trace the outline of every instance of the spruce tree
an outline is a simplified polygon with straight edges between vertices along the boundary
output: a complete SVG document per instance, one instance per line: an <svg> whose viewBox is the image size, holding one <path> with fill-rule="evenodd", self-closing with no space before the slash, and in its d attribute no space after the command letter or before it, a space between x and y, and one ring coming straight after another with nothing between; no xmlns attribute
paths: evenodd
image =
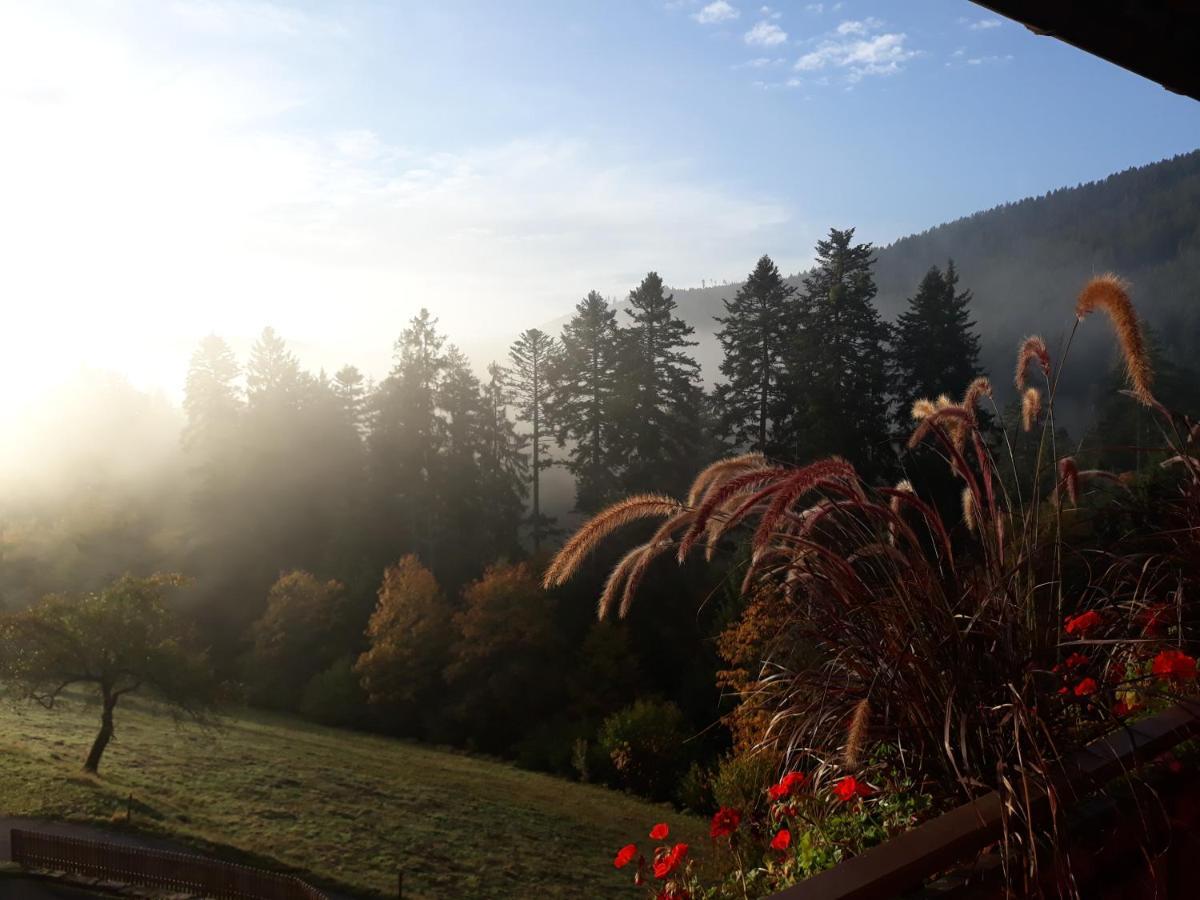
<svg viewBox="0 0 1200 900"><path fill-rule="evenodd" d="M831 229L829 237L816 243L817 264L804 281L798 324L788 355L788 377L792 390L780 417L786 420L786 444L799 459L814 459L837 453L854 462L868 478L890 469L894 459L888 426L890 358L888 352L890 329L874 305L876 290L873 276L874 250L870 243L853 244L854 229Z"/></svg>
<svg viewBox="0 0 1200 900"><path fill-rule="evenodd" d="M189 447L199 444L211 446L227 441L243 407L241 391L236 382L240 372L236 358L227 343L217 335L211 334L202 339L192 356L185 382L184 408L187 419L184 437Z"/></svg>
<svg viewBox="0 0 1200 900"><path fill-rule="evenodd" d="M367 417L366 401L368 392L366 380L360 371L354 365L345 365L335 374L331 387L346 420L353 428L357 434L362 434L366 431Z"/></svg>
<svg viewBox="0 0 1200 900"><path fill-rule="evenodd" d="M936 266L931 267L922 280L915 295L908 300L908 309L899 316L895 329L896 395L899 416L903 424L913 401L922 398L934 398L943 393L958 398L973 379L981 373L979 362L980 341L970 317L971 291L958 291L958 275L951 260L944 273Z"/></svg>
<svg viewBox="0 0 1200 900"><path fill-rule="evenodd" d="M631 323L621 330L621 363L618 383L622 400L619 412L623 444L626 449L626 464L622 476L622 488L629 493L654 490L676 493L685 486L689 470L699 466L703 436L702 407L704 402L699 365L686 350L698 342L689 339L695 330L674 314L676 307L673 295L665 293L662 279L656 272L649 272L638 287L630 292L626 311Z"/></svg>
<svg viewBox="0 0 1200 900"><path fill-rule="evenodd" d="M576 509L581 512L595 512L619 494L620 445L614 420L619 344L614 311L601 295L592 290L576 307L575 315L564 327L561 340L562 350L555 368L556 399L555 418L559 446L572 443L565 466L576 479Z"/></svg>
<svg viewBox="0 0 1200 900"><path fill-rule="evenodd" d="M288 407L293 407L298 403L301 377L298 361L288 349L285 342L270 326L265 327L252 349L246 372L248 401L251 408L271 408L273 412Z"/></svg>
<svg viewBox="0 0 1200 900"><path fill-rule="evenodd" d="M437 388L437 403L443 436L438 464L431 480L437 517L434 539L439 545L440 568L454 580L467 577L471 559L479 553L483 541L482 514L484 505L479 464L484 408L480 382L471 369L470 362L455 345L450 345L445 353L443 369Z"/></svg>
<svg viewBox="0 0 1200 900"><path fill-rule="evenodd" d="M527 436L519 433L509 415L509 408L515 402L510 383L511 374L502 366L492 362L488 368L488 381L483 385L479 446L480 485L483 504L481 515L490 559L506 556L512 558L520 552L519 531L524 519L530 464L527 448L530 442Z"/></svg>
<svg viewBox="0 0 1200 900"><path fill-rule="evenodd" d="M793 296L794 288L786 284L772 260L764 254L731 301L723 301L727 316L715 318L721 327L716 333L725 355L719 369L727 381L717 388L715 403L718 413L718 433L735 447L774 454L783 449L779 442L779 417L785 405L784 364L797 309Z"/></svg>
<svg viewBox="0 0 1200 900"><path fill-rule="evenodd" d="M429 565L436 568L434 489L437 480L440 450L444 441L443 424L437 413L437 391L446 363L442 336L436 328L437 320L423 308L395 342L393 369L380 384L373 398L373 419L369 440L374 497L378 505L376 532L383 561L396 555L399 549L417 550Z"/></svg>
<svg viewBox="0 0 1200 900"><path fill-rule="evenodd" d="M548 443L552 433L551 406L552 394L550 374L561 348L555 338L535 328L523 332L509 349L511 368L508 381L516 411L516 419L530 427L529 444L532 460L528 475L532 506L528 520L534 552L539 552L542 539L552 527L552 521L541 513L540 474L552 464Z"/></svg>

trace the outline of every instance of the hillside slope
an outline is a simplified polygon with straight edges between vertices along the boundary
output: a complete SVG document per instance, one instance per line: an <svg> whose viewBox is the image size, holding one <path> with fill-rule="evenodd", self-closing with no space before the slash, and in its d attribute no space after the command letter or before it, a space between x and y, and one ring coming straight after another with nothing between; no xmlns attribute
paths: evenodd
<svg viewBox="0 0 1200 900"><path fill-rule="evenodd" d="M1179 361L1200 359L1200 151L1115 174L1105 179L1006 204L903 238L877 251L878 306L887 318L894 319L929 267L955 260L963 285L974 292L973 314L983 339L983 361L999 386L1005 384L1016 345L1026 333L1041 332L1053 346L1070 332L1074 295L1090 276L1112 270L1133 282L1135 300L1166 351ZM707 377L714 378L720 359L712 317L723 312L721 299L734 296L738 284L711 288L674 291L682 314L697 330ZM1088 401L1093 377L1109 360L1111 341L1103 328L1082 329L1071 349L1071 376L1064 387L1068 398L1077 408ZM802 275L789 279L798 286ZM842 228L855 223L830 223Z"/></svg>
<svg viewBox="0 0 1200 900"><path fill-rule="evenodd" d="M261 865L281 864L352 890L395 897L397 872L404 871L404 898L628 897L628 880L610 865L613 851L668 816L679 832L701 835L700 823L618 793L523 771L507 765L384 738L318 727L283 717L256 714L227 719L216 733L178 728L152 704L134 702L117 712L117 736L102 764L100 780L81 776L78 765L95 732L97 710L73 699L61 709L0 705L0 814L107 822L122 812L133 795L133 825L201 845L235 848Z"/></svg>

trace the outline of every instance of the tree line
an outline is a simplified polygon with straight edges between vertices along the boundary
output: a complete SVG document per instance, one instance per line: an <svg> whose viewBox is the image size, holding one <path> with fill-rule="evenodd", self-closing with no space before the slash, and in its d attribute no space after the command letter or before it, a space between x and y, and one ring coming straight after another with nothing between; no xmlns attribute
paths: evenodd
<svg viewBox="0 0 1200 900"><path fill-rule="evenodd" d="M395 340L392 370L375 384L352 365L330 374L306 372L280 336L267 327L244 362L215 334L201 340L188 367L184 405L185 510L144 540L147 565L190 575L180 603L218 673L256 703L303 712L313 718L474 747L560 771L612 773L613 756L601 747L639 743L628 736L674 723L679 739L703 733L682 756L716 753L728 738L707 727L727 709L714 676L724 663L712 638L741 615L734 569L651 572L644 591L650 598L626 624L595 624L593 603L611 559L598 558L592 576L550 593L537 586L541 565L561 531L540 500L546 468L561 465L574 477L574 509L587 514L627 494L651 490L680 494L702 464L734 450L757 450L785 462L841 454L878 480L896 478L906 464L897 453L899 425L912 398L960 390L978 371L978 341L954 266L930 267L895 326L875 309L874 247L837 228L816 246L816 263L799 289L788 285L770 258L761 258L718 320L723 359L719 384L708 391L692 354L693 338L661 276L651 271L619 306L589 291L557 336L531 327L481 376L423 309ZM648 766L627 760L626 781L646 785ZM696 595L713 599L696 614Z"/></svg>

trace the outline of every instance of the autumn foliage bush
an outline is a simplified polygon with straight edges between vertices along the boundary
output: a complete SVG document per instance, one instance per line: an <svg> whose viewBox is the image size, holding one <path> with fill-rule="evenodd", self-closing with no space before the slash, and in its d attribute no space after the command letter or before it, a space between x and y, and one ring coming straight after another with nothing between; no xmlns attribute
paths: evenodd
<svg viewBox="0 0 1200 900"><path fill-rule="evenodd" d="M1010 878L1036 877L1038 847L1057 841L1062 816L1035 827L1028 806L1061 758L1123 722L1191 690L1195 680L1200 509L1200 428L1156 400L1145 342L1125 284L1112 275L1089 281L1077 299L1075 329L1096 311L1111 320L1125 364L1129 399L1152 413L1160 433L1144 455L1174 474L1171 489L1140 517L1137 531L1102 524L1127 522L1141 475L1082 468L1054 424L1055 395L1075 330L1056 354L1036 335L1020 345L1014 380L1023 414L1013 425L1038 438L1032 460L1019 466L1011 448L1019 435L984 420L1004 423L987 378L975 379L959 400L944 396L917 401L907 448L938 454L961 492L961 518L952 520L903 481L893 486L866 483L849 463L835 456L794 468L752 452L719 462L700 472L685 499L647 493L619 502L592 518L566 543L545 574L547 586L563 583L602 541L628 523L659 520L649 541L630 550L611 572L598 603L599 615L626 615L649 568L659 557L715 554L744 541L749 550L741 584L750 609L741 624L760 657L737 660L725 683L741 693L738 743L744 753L764 754L784 778L771 789L769 815L749 817L730 835L760 833L764 855L736 860L738 897L765 871L773 887L832 863L934 810L996 789L1007 813L1002 853ZM637 852L638 873L662 897L700 897L692 860L664 843L647 856ZM899 802L905 796L930 798L914 806ZM659 877L660 862L673 859L671 871Z"/></svg>

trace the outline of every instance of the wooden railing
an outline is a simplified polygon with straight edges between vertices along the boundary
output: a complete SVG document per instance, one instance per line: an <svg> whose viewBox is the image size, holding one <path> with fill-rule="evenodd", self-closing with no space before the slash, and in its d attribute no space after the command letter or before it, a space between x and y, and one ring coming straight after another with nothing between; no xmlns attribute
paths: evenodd
<svg viewBox="0 0 1200 900"><path fill-rule="evenodd" d="M1001 797L993 792L940 816L773 896L773 900L891 900L923 886L929 879L966 862L1002 836ZM1051 785L1060 803L1071 803L1096 792L1109 782L1188 739L1200 736L1200 705L1181 703L1170 710L1130 725L1093 744L1067 761ZM1044 791L1033 799L1034 816L1048 814L1050 799Z"/></svg>
<svg viewBox="0 0 1200 900"><path fill-rule="evenodd" d="M64 837L14 828L10 831L12 860L26 868L58 872L146 887L187 892L222 900L329 900L326 894L293 876L187 854Z"/></svg>

